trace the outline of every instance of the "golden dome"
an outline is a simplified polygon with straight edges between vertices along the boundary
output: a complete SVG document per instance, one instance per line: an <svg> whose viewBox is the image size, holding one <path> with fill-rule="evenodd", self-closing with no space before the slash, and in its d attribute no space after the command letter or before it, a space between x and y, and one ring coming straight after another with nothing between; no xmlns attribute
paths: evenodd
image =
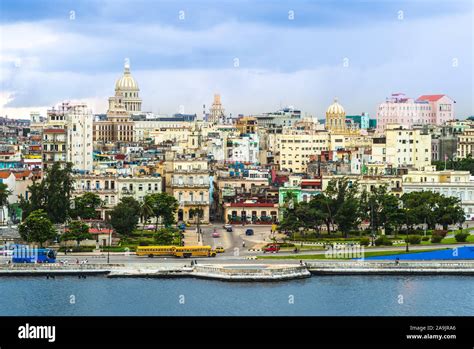
<svg viewBox="0 0 474 349"><path fill-rule="evenodd" d="M345 114L344 108L338 102L337 98L335 98L334 101L334 103L329 106L326 112L328 114L336 114L340 115L341 114Z"/></svg>
<svg viewBox="0 0 474 349"><path fill-rule="evenodd" d="M115 90L126 91L139 91L138 85L135 80L130 73L130 68L128 64L126 64L124 68L124 75L120 78L117 81L115 85Z"/></svg>

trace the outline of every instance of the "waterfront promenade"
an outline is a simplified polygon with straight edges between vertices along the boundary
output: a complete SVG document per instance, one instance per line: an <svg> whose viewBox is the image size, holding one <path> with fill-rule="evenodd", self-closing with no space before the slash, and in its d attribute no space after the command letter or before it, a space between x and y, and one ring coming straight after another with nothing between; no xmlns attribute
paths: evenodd
<svg viewBox="0 0 474 349"><path fill-rule="evenodd" d="M168 263L154 264L150 263L118 264L81 264L75 265L49 264L12 264L0 266L0 276L41 276L52 277L64 275L76 275L82 277L89 275L102 275L115 278L124 277L164 277L185 277L206 278L227 281L280 281L310 277L312 275L470 275L474 275L474 261L346 261L314 261L303 263L270 264L257 261L245 264L226 263L212 264L205 263L194 265L187 263Z"/></svg>

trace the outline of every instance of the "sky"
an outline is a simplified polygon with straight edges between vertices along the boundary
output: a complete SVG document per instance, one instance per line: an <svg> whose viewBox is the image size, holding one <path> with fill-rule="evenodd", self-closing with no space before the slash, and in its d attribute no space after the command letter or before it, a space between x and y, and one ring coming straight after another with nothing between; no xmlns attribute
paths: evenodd
<svg viewBox="0 0 474 349"><path fill-rule="evenodd" d="M460 119L474 114L474 0L410 0L406 1L378 0L363 1L299 0L213 0L137 0L133 1L117 0L0 0L0 115L16 118L29 116L30 111L40 111L44 116L47 109L65 100L87 102L95 113L106 113L108 96L113 96L115 82L122 74L125 60L129 59L132 73L139 86L143 110L163 114L180 112L201 114L204 103L208 109L215 93L219 93L227 114L255 114L274 111L284 106L295 106L306 115L321 118L336 96L349 116L366 112L375 117L376 106L393 93L402 92L415 99L424 94L447 94L456 101L456 116Z"/></svg>

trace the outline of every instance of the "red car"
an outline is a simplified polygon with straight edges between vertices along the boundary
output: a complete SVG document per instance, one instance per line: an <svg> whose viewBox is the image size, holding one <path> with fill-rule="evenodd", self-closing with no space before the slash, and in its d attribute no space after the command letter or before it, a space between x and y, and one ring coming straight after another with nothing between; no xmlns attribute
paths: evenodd
<svg viewBox="0 0 474 349"><path fill-rule="evenodd" d="M219 238L220 236L221 235L217 232L213 232L215 233L212 233L212 237L215 238Z"/></svg>
<svg viewBox="0 0 474 349"><path fill-rule="evenodd" d="M276 244L271 244L273 245L268 245L268 246L264 248L263 252L265 253L268 252L272 253L276 253L280 250L280 246Z"/></svg>

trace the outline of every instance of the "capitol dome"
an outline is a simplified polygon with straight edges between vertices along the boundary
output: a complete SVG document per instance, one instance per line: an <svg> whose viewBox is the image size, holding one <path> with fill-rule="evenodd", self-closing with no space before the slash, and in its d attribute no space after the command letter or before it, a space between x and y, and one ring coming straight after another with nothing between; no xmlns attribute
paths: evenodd
<svg viewBox="0 0 474 349"><path fill-rule="evenodd" d="M338 115L345 114L344 108L343 108L341 104L339 104L337 98L335 98L334 101L334 103L329 106L326 112L328 114L334 114Z"/></svg>
<svg viewBox="0 0 474 349"><path fill-rule="evenodd" d="M129 65L125 65L124 72L123 76L117 80L116 84L115 85L115 90L118 91L139 91L138 85L135 80L130 73L130 69Z"/></svg>

